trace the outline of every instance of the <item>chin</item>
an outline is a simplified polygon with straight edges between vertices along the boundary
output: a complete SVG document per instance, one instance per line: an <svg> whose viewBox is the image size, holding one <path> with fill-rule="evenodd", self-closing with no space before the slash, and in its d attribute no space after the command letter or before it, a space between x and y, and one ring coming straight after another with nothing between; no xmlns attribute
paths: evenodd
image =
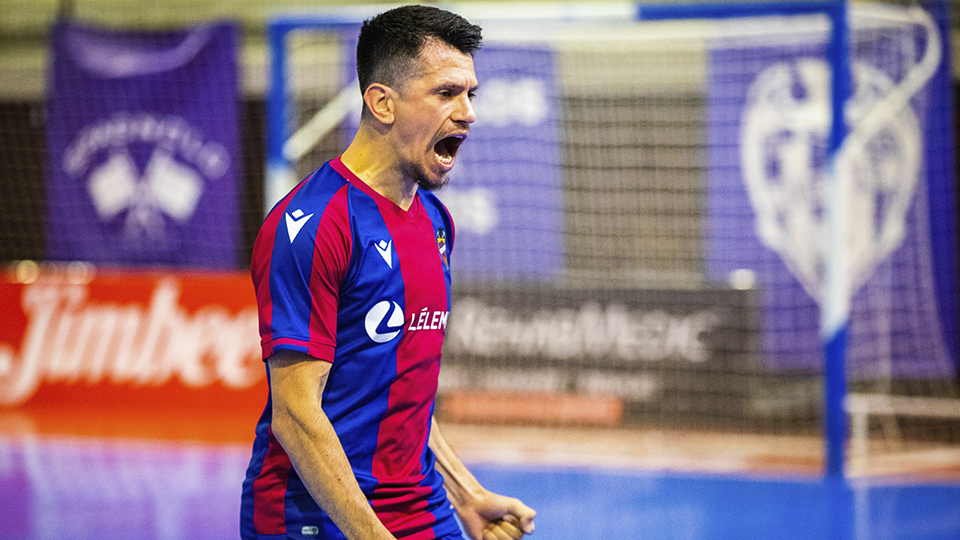
<svg viewBox="0 0 960 540"><path fill-rule="evenodd" d="M449 183L449 174L444 174L436 179L431 179L424 175L417 176L417 183L420 188L429 191L439 191Z"/></svg>

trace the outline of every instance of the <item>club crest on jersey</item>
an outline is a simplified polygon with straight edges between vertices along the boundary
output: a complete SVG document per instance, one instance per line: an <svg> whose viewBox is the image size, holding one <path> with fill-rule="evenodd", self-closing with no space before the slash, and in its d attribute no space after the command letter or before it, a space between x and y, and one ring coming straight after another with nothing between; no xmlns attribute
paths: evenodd
<svg viewBox="0 0 960 540"><path fill-rule="evenodd" d="M442 261L444 265L449 265L447 255L447 247L445 230L442 228L438 228L436 231L436 238L439 254Z"/></svg>

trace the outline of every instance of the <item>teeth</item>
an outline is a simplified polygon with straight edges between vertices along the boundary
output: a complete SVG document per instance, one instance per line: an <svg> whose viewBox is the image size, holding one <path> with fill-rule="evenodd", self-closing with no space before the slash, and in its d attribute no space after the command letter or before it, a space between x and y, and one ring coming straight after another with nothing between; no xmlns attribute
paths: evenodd
<svg viewBox="0 0 960 540"><path fill-rule="evenodd" d="M452 165L454 161L454 157L452 156L444 156L437 154L438 161L443 165L448 166Z"/></svg>

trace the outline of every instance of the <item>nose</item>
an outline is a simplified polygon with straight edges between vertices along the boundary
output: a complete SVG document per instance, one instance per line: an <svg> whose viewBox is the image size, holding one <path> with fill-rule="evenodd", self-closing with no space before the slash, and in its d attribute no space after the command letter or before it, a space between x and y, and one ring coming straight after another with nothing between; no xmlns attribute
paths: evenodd
<svg viewBox="0 0 960 540"><path fill-rule="evenodd" d="M465 94L461 96L459 101L460 103L455 114L454 120L464 122L471 124L476 121L476 114L471 100L468 95Z"/></svg>

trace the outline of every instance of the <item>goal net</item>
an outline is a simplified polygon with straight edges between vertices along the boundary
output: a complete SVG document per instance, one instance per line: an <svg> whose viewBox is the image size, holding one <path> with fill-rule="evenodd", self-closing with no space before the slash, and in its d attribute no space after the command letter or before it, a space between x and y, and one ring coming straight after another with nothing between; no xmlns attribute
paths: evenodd
<svg viewBox="0 0 960 540"><path fill-rule="evenodd" d="M630 5L494 7L464 4L450 7L484 27L485 46L474 58L481 89L474 103L478 117L447 187L439 193L458 226L452 259L455 286L436 413L448 421L475 424L637 428L658 433L713 433L719 446L732 439L750 462L815 467L823 460L824 362L824 310L839 289L846 339L846 403L851 423L847 471L853 474L888 472L891 462L913 470L955 468L960 464L960 417L957 413L956 229L949 70L941 35L944 13L853 3L844 32L837 35L827 15L803 8L746 17L732 4L715 16L644 21ZM377 9L357 8L275 19L271 27L274 73L268 112L268 206L296 181L346 148L359 120L360 102L352 64L357 23ZM849 93L838 98L835 73L847 69ZM848 134L836 145L837 123Z"/></svg>

